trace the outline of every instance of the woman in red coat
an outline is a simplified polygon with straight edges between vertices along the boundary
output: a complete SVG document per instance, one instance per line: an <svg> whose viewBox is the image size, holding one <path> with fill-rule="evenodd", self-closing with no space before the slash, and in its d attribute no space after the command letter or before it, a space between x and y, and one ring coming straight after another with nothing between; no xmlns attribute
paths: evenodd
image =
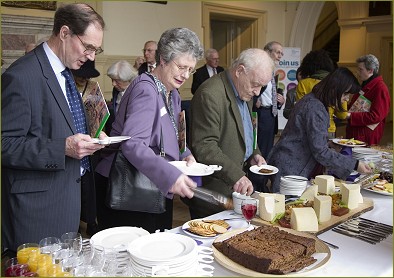
<svg viewBox="0 0 394 278"><path fill-rule="evenodd" d="M349 112L348 115L348 122L346 130L346 138L353 138L365 142L369 145L374 145L379 143L383 135L385 124L385 119L389 113L390 105L390 96L388 88L384 82L382 77L378 75L379 67L379 61L374 55L368 54L357 59L358 68L357 71L359 77L362 82L362 92L364 92L363 96L371 102L369 112L352 112L352 107L361 94L358 93L354 95L348 105Z"/></svg>

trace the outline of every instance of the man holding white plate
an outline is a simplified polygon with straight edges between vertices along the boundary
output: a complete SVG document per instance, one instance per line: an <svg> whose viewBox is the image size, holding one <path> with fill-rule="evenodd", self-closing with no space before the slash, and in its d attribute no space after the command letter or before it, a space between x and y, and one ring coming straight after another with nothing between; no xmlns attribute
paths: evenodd
<svg viewBox="0 0 394 278"><path fill-rule="evenodd" d="M222 194L230 200L233 191L243 194L251 195L253 191L253 184L246 175L250 166L266 164L257 147L253 149L253 145L252 102L252 97L258 95L261 88L271 80L274 67L274 63L267 53L260 49L247 49L234 61L229 69L210 78L198 88L191 102L191 147L197 161L209 165L222 165L222 170L202 178L202 186L207 189ZM200 199L194 198L183 201L189 205L192 219L204 217L222 211L224 207L206 202Z"/></svg>

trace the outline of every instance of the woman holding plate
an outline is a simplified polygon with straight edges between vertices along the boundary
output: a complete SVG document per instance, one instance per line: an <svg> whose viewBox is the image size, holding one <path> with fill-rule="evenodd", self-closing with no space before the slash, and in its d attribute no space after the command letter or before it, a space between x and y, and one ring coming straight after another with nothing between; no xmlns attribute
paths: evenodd
<svg viewBox="0 0 394 278"><path fill-rule="evenodd" d="M99 222L99 228L106 228L118 226L133 226L140 227L152 233L158 229L163 230L172 228L172 199L174 194L189 198L193 198L193 189L197 186L194 181L167 161L185 160L188 164L195 163L195 159L188 148L181 152L178 142L180 135L179 121L181 110L181 100L178 90L195 71L196 62L203 57L203 49L197 35L192 31L186 28L173 28L164 32L159 40L156 55L157 66L153 72L141 74L129 85L120 103L118 112L112 127L111 136L123 135L132 137L121 144L122 153L133 166L155 184L166 198L166 211L162 213L153 213L136 211L106 210L111 213L104 218L105 224ZM113 156L101 161L95 170L101 175L101 179L109 176ZM165 157L161 156L161 146L163 146Z"/></svg>
<svg viewBox="0 0 394 278"><path fill-rule="evenodd" d="M279 140L270 153L267 159L269 165L276 166L279 170L278 174L274 175L271 181L271 192L280 192L280 176L295 175L306 177L309 179L321 174L324 167L340 178L345 180L350 174L354 170L364 174L372 172L370 167L366 164L351 157L340 154L336 150L329 147L328 140L328 129L330 122L328 110L329 107L334 107L339 110L343 109L341 103L348 100L351 95L360 91L360 86L355 76L346 68L338 68L319 83L315 85L311 93L303 97L295 106L293 110L293 115L289 120Z"/></svg>

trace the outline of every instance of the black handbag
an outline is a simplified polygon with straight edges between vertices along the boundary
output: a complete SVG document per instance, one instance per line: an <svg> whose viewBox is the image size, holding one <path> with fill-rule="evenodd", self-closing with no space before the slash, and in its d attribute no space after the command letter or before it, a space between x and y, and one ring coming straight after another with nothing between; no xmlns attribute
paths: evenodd
<svg viewBox="0 0 394 278"><path fill-rule="evenodd" d="M165 212L166 198L157 187L156 185L151 182L149 178L136 169L127 159L123 154L121 150L118 150L112 163L108 180L108 185L106 197L106 204L109 208L118 210L135 211L159 214ZM161 132L160 145L160 156L164 157L165 155L162 139L162 134Z"/></svg>

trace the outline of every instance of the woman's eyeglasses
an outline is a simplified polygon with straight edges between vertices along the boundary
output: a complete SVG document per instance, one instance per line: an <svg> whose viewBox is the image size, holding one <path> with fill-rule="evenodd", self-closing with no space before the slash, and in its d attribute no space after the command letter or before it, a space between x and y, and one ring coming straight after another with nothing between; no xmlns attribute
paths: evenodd
<svg viewBox="0 0 394 278"><path fill-rule="evenodd" d="M185 66L179 66L173 59L172 62L176 65L178 69L181 74L186 72L186 71L191 75L192 75L197 71L193 68L189 68Z"/></svg>

